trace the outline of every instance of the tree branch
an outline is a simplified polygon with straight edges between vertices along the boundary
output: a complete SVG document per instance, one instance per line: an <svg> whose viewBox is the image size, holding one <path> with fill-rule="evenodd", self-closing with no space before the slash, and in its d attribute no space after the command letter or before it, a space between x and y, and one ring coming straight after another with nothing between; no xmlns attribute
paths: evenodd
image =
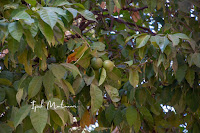
<svg viewBox="0 0 200 133"><path fill-rule="evenodd" d="M139 31L145 33L149 33L153 35L157 35L154 33L148 28L137 25L135 23L127 22L122 19L113 17L114 16L106 15L101 14L101 12L105 11L109 11L107 9L103 9L100 11L93 11L93 14L98 15L97 20L103 18L110 18L111 20L111 27L109 28L112 28L113 21L114 21L125 24L128 28L135 31ZM137 8L122 8L122 10L126 10L135 12L138 11L143 10L149 7L147 6L143 6L145 7ZM91 21L91 20L89 21L83 25L81 25L80 30L82 31L88 26L93 23L95 23L95 21ZM135 28L137 29L133 28L133 27L137 27ZM134 26L132 27L130 26Z"/></svg>
<svg viewBox="0 0 200 133"><path fill-rule="evenodd" d="M127 8L122 8L122 10L126 10L135 12L146 9L147 8L149 7L147 6L143 6L145 7L137 8L132 8L134 7L130 8L131 7ZM102 11L108 11L108 9L102 9Z"/></svg>
<svg viewBox="0 0 200 133"><path fill-rule="evenodd" d="M88 22L80 27L80 30L83 31L86 27L95 22L96 21L88 21Z"/></svg>
<svg viewBox="0 0 200 133"><path fill-rule="evenodd" d="M146 9L147 8L149 7L147 6L143 6L145 7L137 8L122 8L122 10L126 10L135 12Z"/></svg>
<svg viewBox="0 0 200 133"><path fill-rule="evenodd" d="M129 27L132 26L137 27L141 29L142 29L141 32L153 34L151 35L157 35L154 33L148 28L143 27L130 22L127 22L123 20L118 18L114 18L114 17L109 15L105 15L99 14L95 12L93 12L94 14L100 16L98 17L111 18L120 23L123 23L124 24L129 28L133 30L138 31L138 29L134 29ZM127 26L128 25L130 26Z"/></svg>

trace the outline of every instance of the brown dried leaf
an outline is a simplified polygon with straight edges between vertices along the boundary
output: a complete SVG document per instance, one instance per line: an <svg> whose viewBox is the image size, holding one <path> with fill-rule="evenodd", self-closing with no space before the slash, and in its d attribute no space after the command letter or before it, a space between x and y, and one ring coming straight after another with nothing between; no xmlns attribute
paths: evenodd
<svg viewBox="0 0 200 133"><path fill-rule="evenodd" d="M89 126L90 124L94 124L95 120L94 118L90 116L89 112L86 110L82 117L80 121L80 126L83 128L85 128L85 126Z"/></svg>
<svg viewBox="0 0 200 133"><path fill-rule="evenodd" d="M121 9L119 8L116 7L118 6L114 6L114 10L113 11L114 13L117 12L119 13Z"/></svg>
<svg viewBox="0 0 200 133"><path fill-rule="evenodd" d="M100 6L102 9L105 9L106 6L106 2L102 2Z"/></svg>
<svg viewBox="0 0 200 133"><path fill-rule="evenodd" d="M77 52L75 52L71 54L67 57L67 63L71 63L72 61L76 61L78 59L74 56L76 56Z"/></svg>
<svg viewBox="0 0 200 133"><path fill-rule="evenodd" d="M134 14L131 15L131 16L134 22L137 22L138 20Z"/></svg>

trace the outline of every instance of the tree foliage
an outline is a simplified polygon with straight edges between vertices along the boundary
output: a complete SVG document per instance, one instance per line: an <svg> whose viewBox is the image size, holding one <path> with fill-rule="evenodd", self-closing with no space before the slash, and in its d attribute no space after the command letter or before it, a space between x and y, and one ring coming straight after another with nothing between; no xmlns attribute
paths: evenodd
<svg viewBox="0 0 200 133"><path fill-rule="evenodd" d="M81 130L87 125L92 124L98 119L99 126L97 132L115 131L114 129L124 132L182 132L183 128L178 125L187 123L187 129L191 132L197 133L200 129L200 122L199 118L200 110L200 89L199 85L200 73L200 17L199 19L200 4L198 0L177 0L173 1L155 0L136 0L132 1L118 0L108 0L104 1L86 0L82 1L78 0L73 1L59 0L2 0L0 3L0 64L1 68L0 77L0 132L5 133L18 132L22 133L35 132L69 132L71 127L77 126L81 126ZM92 67L91 61L94 57L102 59L104 65L97 69ZM54 102L56 106L60 106L61 102L65 106L77 106L77 108L72 108L56 109L47 106ZM159 104L174 106L176 112L168 111L166 114ZM31 106L34 101L37 107L44 106L35 110ZM105 66L106 59L110 63L110 67ZM78 122L72 122L75 116Z"/></svg>

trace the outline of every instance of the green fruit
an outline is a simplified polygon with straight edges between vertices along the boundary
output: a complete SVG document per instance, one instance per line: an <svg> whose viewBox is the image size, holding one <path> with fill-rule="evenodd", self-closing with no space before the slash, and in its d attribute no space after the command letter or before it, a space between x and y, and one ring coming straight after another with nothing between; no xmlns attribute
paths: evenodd
<svg viewBox="0 0 200 133"><path fill-rule="evenodd" d="M103 62L101 58L99 58L94 57L94 59L93 57L91 61L91 65L94 69L98 69L102 67Z"/></svg>
<svg viewBox="0 0 200 133"><path fill-rule="evenodd" d="M112 71L114 67L114 63L113 62L109 60L105 60L103 63L103 67L104 67L106 71L111 72Z"/></svg>

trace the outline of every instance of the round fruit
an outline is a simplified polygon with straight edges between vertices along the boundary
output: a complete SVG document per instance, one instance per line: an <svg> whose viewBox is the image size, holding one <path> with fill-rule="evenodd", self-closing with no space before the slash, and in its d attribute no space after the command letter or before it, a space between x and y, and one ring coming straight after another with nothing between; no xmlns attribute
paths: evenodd
<svg viewBox="0 0 200 133"><path fill-rule="evenodd" d="M102 67L103 62L101 58L99 58L94 57L94 59L93 57L91 61L91 65L94 69L98 69Z"/></svg>
<svg viewBox="0 0 200 133"><path fill-rule="evenodd" d="M105 60L103 63L103 67L104 67L106 71L111 72L112 71L114 67L114 63L113 62L109 60Z"/></svg>

